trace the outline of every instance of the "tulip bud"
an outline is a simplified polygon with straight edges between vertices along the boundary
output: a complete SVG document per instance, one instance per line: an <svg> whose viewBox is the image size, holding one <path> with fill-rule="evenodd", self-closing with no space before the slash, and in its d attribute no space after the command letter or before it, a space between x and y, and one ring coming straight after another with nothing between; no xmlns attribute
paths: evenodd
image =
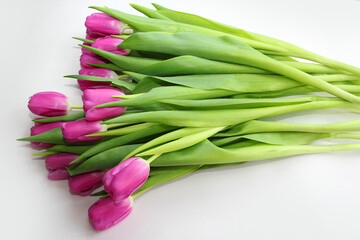
<svg viewBox="0 0 360 240"><path fill-rule="evenodd" d="M70 176L67 170L65 168L63 169L58 169L53 171L49 171L48 178L50 180L55 180L53 181L60 180L68 179Z"/></svg>
<svg viewBox="0 0 360 240"><path fill-rule="evenodd" d="M107 36L106 37L100 38L99 38L92 43L91 46L92 47L109 52L119 55L123 55L124 56L128 55L130 51L127 49L119 48L118 45L122 43L124 41L123 39ZM93 56L98 56L94 53L92 53Z"/></svg>
<svg viewBox="0 0 360 240"><path fill-rule="evenodd" d="M119 20L105 13L94 13L92 14L86 18L85 25L89 33L93 36L117 35L121 35L125 27L125 25Z"/></svg>
<svg viewBox="0 0 360 240"><path fill-rule="evenodd" d="M107 34L103 34L96 32L92 32L88 30L90 29L86 29L86 39L93 40L95 40L100 37L105 37L106 35Z"/></svg>
<svg viewBox="0 0 360 240"><path fill-rule="evenodd" d="M100 171L93 171L95 172L91 172L78 175L69 177L68 182L70 190L73 194L81 195L82 196L86 196L90 194L96 189L102 186L102 177L104 176L104 172Z"/></svg>
<svg viewBox="0 0 360 240"><path fill-rule="evenodd" d="M81 49L83 54L91 55L93 53L91 51L83 47ZM91 46L91 44L86 42L83 42L83 45L90 46Z"/></svg>
<svg viewBox="0 0 360 240"><path fill-rule="evenodd" d="M95 68L91 69L82 69L79 71L79 75L83 75L96 76L100 77L111 78L115 79L118 78L117 74L113 71L109 69L101 68ZM78 83L81 90L84 90L91 87L100 86L110 86L110 83L106 82L94 81L90 81L86 80L78 79Z"/></svg>
<svg viewBox="0 0 360 240"><path fill-rule="evenodd" d="M50 117L55 116L61 116L65 115L70 111L71 107L70 103L66 96L60 93L56 92L41 92L34 94L30 99L28 105L28 107L32 113L42 116Z"/></svg>
<svg viewBox="0 0 360 240"><path fill-rule="evenodd" d="M48 131L55 128L63 126L64 122L59 122L45 123L35 122L35 126L33 126L30 130L31 134L30 135L32 136L40 134ZM31 146L36 148L41 149L52 147L54 144L49 143L37 142L31 142Z"/></svg>
<svg viewBox="0 0 360 240"><path fill-rule="evenodd" d="M134 157L126 160L122 162L107 172L106 173L103 178L104 188L109 194L113 199L116 203L121 201L127 198L133 194L147 179L149 175L150 169L149 163L143 159L138 157Z"/></svg>
<svg viewBox="0 0 360 240"><path fill-rule="evenodd" d="M111 96L118 95L124 95L118 88L110 87L95 87L93 88L89 88L84 90L82 98L83 100L85 115L85 119L88 121L96 121L101 120L106 118L115 117L121 115L125 111L125 107L115 107L93 108L93 107L101 104L115 101L119 101L121 99Z"/></svg>
<svg viewBox="0 0 360 240"><path fill-rule="evenodd" d="M76 159L79 155L75 154L67 153L60 153L58 154L50 155L46 158L45 163L46 166L49 171L48 178L51 180L58 180L67 179L69 176L68 171L64 168L72 165L71 162Z"/></svg>
<svg viewBox="0 0 360 240"><path fill-rule="evenodd" d="M95 230L104 230L120 222L124 219L131 213L133 206L133 201L131 197L125 199L118 203L114 203L110 196L105 198L102 198L97 201L89 208L88 213L89 219L92 225Z"/></svg>
<svg viewBox="0 0 360 240"><path fill-rule="evenodd" d="M91 68L97 68L86 63L100 64L104 64L108 62L104 59L87 54L82 54L80 58L80 63L81 67L90 69Z"/></svg>
<svg viewBox="0 0 360 240"><path fill-rule="evenodd" d="M93 52L87 49L82 47L81 49L83 54L86 54L91 55L92 53ZM94 37L90 35L88 31L86 31L86 39L90 40L94 40L98 37ZM83 42L83 45L90 46L91 46L91 43L85 42Z"/></svg>
<svg viewBox="0 0 360 240"><path fill-rule="evenodd" d="M66 122L63 126L62 131L64 139L69 142L80 142L95 141L100 139L104 137L101 136L91 137L87 137L84 135L87 135L103 131L106 131L106 125L102 125L100 121L95 121L91 122L87 121L84 119L74 121L70 122Z"/></svg>

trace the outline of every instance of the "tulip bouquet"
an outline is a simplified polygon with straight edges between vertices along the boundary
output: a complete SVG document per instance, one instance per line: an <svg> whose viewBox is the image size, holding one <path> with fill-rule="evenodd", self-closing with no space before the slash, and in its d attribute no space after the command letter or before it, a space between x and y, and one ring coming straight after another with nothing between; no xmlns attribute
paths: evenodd
<svg viewBox="0 0 360 240"><path fill-rule="evenodd" d="M34 148L46 150L34 155L46 156L45 163L51 180L67 179L72 193L84 196L90 195L101 197L89 209L89 219L95 230L104 230L125 219L133 208L133 199L153 187L191 173L212 168L237 165L247 162L301 154L351 150L360 150L360 144L310 145L317 139L330 138L360 139L360 120L349 121L327 124L290 123L263 120L268 117L289 113L301 114L307 110L334 108L359 113L360 69L356 67L327 58L280 40L223 24L195 15L173 10L154 4L155 10L136 5L131 6L148 17L141 17L105 7L90 7L100 11L87 17L85 23L87 29L86 38L74 38L82 42L79 74L66 76L77 80L82 93L83 106L72 105L65 95L55 92L40 92L31 97L28 106L31 112L42 117L34 119L35 126L31 128L31 136L19 140L30 141Z"/></svg>

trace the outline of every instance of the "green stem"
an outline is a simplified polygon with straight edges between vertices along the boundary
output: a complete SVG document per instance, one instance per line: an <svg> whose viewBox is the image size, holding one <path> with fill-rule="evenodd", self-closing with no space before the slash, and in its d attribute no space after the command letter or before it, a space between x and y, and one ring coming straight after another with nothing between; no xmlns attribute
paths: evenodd
<svg viewBox="0 0 360 240"><path fill-rule="evenodd" d="M330 136L333 138L340 138L351 139L355 139L360 140L360 134L356 133L334 133Z"/></svg>
<svg viewBox="0 0 360 240"><path fill-rule="evenodd" d="M311 132L315 133L330 132L339 132L356 131L360 131L360 120L355 120L336 123L326 124L307 124L297 123L277 122L263 121L254 120L238 125L226 132L216 134L215 137L224 137L235 136L254 133L269 132L286 132L290 131L295 132Z"/></svg>
<svg viewBox="0 0 360 240"><path fill-rule="evenodd" d="M147 161L149 164L160 156L162 154L156 154L154 155L147 160Z"/></svg>
<svg viewBox="0 0 360 240"><path fill-rule="evenodd" d="M107 131L103 132L100 132L92 134L86 135L87 137L102 136L117 136L124 135L138 131L146 129L152 126L157 125L156 123L145 123L141 124L133 125L130 126L112 130ZM115 124L111 124L111 126L117 125Z"/></svg>
<svg viewBox="0 0 360 240"><path fill-rule="evenodd" d="M142 95L144 94L133 94L129 95L115 95L111 97L115 97L125 99L129 99L137 97Z"/></svg>
<svg viewBox="0 0 360 240"><path fill-rule="evenodd" d="M155 146L169 142L173 140L179 139L183 137L198 133L199 132L203 131L207 128L183 128L165 133L160 136L149 141L148 141L137 148L126 156L125 159L129 158L137 154L138 153Z"/></svg>
<svg viewBox="0 0 360 240"><path fill-rule="evenodd" d="M344 63L328 58L312 52L304 49L293 44L280 40L266 36L254 33L251 33L261 38L262 38L264 42L275 45L280 46L286 49L292 53L287 56L291 56L298 57L304 59L305 59L324 64L325 65L336 69L340 69L360 76L360 68ZM283 51L279 51L278 54L281 55L286 55L288 54ZM264 53L267 51L261 51Z"/></svg>
<svg viewBox="0 0 360 240"><path fill-rule="evenodd" d="M128 75L124 74L120 75L118 75L118 79L126 78L130 77Z"/></svg>
<svg viewBox="0 0 360 240"><path fill-rule="evenodd" d="M43 152L31 154L34 156L46 156L56 154L59 152L45 151Z"/></svg>
<svg viewBox="0 0 360 240"><path fill-rule="evenodd" d="M129 125L129 123L120 123L118 124L107 124L107 129L116 128L117 127Z"/></svg>
<svg viewBox="0 0 360 240"><path fill-rule="evenodd" d="M303 58L309 60L320 63L325 65L336 69L340 69L357 75L360 76L360 68L344 63L325 57L307 50L301 48L296 46L295 46L290 49L290 50L303 55Z"/></svg>
<svg viewBox="0 0 360 240"><path fill-rule="evenodd" d="M71 105L71 109L83 109L83 106L81 105Z"/></svg>
<svg viewBox="0 0 360 240"><path fill-rule="evenodd" d="M360 98L333 85L321 79L303 72L297 69L293 68L289 66L273 60L268 59L271 61L266 61L265 65L267 70L272 70L277 73L288 77L295 80L314 87L320 89L333 95L353 103L360 103Z"/></svg>
<svg viewBox="0 0 360 240"><path fill-rule="evenodd" d="M124 39L124 40L128 38L130 35L111 35L111 37L120 38L120 39Z"/></svg>
<svg viewBox="0 0 360 240"><path fill-rule="evenodd" d="M192 111L194 110L185 111L181 110L177 111L157 111L138 113L120 116L107 121L104 123L120 123L129 122L133 123L142 122L155 122L168 125L183 127L185 126L190 127L217 127L233 125L251 120L269 117L287 113L309 110L330 108L343 106L347 104L345 101L320 101L318 102L312 102L293 105L244 109L205 110Z"/></svg>

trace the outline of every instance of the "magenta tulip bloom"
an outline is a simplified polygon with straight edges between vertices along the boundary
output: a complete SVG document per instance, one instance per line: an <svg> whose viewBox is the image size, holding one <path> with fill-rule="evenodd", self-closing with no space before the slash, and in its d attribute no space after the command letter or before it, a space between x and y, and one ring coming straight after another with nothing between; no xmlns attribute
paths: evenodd
<svg viewBox="0 0 360 240"><path fill-rule="evenodd" d="M83 47L81 49L83 54L92 55L92 52L89 50ZM86 42L83 42L83 45L90 46L91 46L91 44Z"/></svg>
<svg viewBox="0 0 360 240"><path fill-rule="evenodd" d="M42 116L50 117L55 116L61 116L65 115L70 111L71 107L71 105L69 101L66 96L60 93L56 92L40 92L35 94L31 97L30 98L28 105L28 107L32 113Z"/></svg>
<svg viewBox="0 0 360 240"><path fill-rule="evenodd" d="M82 98L83 100L85 115L85 119L88 121L96 121L101 120L106 118L115 117L121 115L125 111L125 107L112 107L96 108L92 108L92 107L105 103L122 100L111 96L120 95L124 95L118 88L110 87L96 87L90 88L84 90Z"/></svg>
<svg viewBox="0 0 360 240"><path fill-rule="evenodd" d="M138 157L134 157L126 160L122 162L107 172L106 173L103 178L104 188L109 194L113 198L114 202L118 203L132 195L147 179L149 175L150 169L149 163L143 159Z"/></svg>
<svg viewBox="0 0 360 240"><path fill-rule="evenodd" d="M102 177L104 176L104 172L102 171L93 171L95 172L91 172L78 175L69 177L68 182L70 190L73 194L81 195L82 196L86 196L90 194L96 189L102 186Z"/></svg>
<svg viewBox="0 0 360 240"><path fill-rule="evenodd" d="M104 37L107 35L103 34L96 32L92 32L88 30L90 29L86 29L86 39L93 40L95 40L100 37Z"/></svg>
<svg viewBox="0 0 360 240"><path fill-rule="evenodd" d="M105 13L94 13L92 14L86 18L85 25L88 31L91 35L98 35L102 36L109 35L121 35L125 27L125 25L119 20Z"/></svg>
<svg viewBox="0 0 360 240"><path fill-rule="evenodd" d="M64 180L69 178L70 176L67 170L65 168L63 169L58 169L53 171L49 171L48 175L48 179L51 180L57 181L58 180Z"/></svg>
<svg viewBox="0 0 360 240"><path fill-rule="evenodd" d="M81 49L83 54L86 54L91 55L92 53L93 52L87 49L82 47ZM86 39L90 40L94 40L98 37L93 37L92 34L91 36L87 30L86 35ZM90 46L91 46L91 43L83 42L83 45Z"/></svg>
<svg viewBox="0 0 360 240"><path fill-rule="evenodd" d="M71 166L73 164L69 164L79 156L80 155L69 153L58 153L60 154L56 154L48 156L45 161L46 168L49 170L48 178L51 180L58 180L67 179L69 176L68 172L65 167Z"/></svg>
<svg viewBox="0 0 360 240"><path fill-rule="evenodd" d="M97 68L95 67L87 64L87 63L100 64L104 64L108 62L106 60L99 57L97 57L87 54L82 54L80 58L80 63L81 67L86 68Z"/></svg>
<svg viewBox="0 0 360 240"><path fill-rule="evenodd" d="M96 121L90 122L85 120L85 119L82 119L74 121L70 122L67 122L63 125L62 132L65 140L69 142L83 142L99 140L99 139L103 138L102 136L92 137L88 137L84 136L86 135L103 131L106 131L106 125L102 125L100 121Z"/></svg>
<svg viewBox="0 0 360 240"><path fill-rule="evenodd" d="M124 219L131 213L133 206L133 201L131 197L125 199L118 203L114 203L111 197L107 197L98 200L89 208L88 213L89 219L92 225L95 230L104 230L120 222Z"/></svg>
<svg viewBox="0 0 360 240"><path fill-rule="evenodd" d="M117 73L109 69L101 68L94 68L92 69L82 69L79 71L79 75L85 75L96 76L100 77L111 78L115 79L118 78ZM78 79L78 83L81 90L84 90L91 87L100 86L110 86L110 83L106 82L94 81L90 81L86 80Z"/></svg>
<svg viewBox="0 0 360 240"><path fill-rule="evenodd" d="M103 50L109 52L119 55L124 55L124 56L128 55L130 51L127 49L116 47L124 41L123 39L107 36L106 37L100 38L99 38L92 43L91 46L92 47ZM91 55L96 56L98 56L94 53Z"/></svg>
<svg viewBox="0 0 360 240"><path fill-rule="evenodd" d="M33 126L30 130L31 134L30 135L32 136L40 134L55 128L64 126L62 125L65 123L63 122L43 123L35 122L35 126ZM38 142L31 142L31 146L35 148L42 149L51 147L55 144L48 143Z"/></svg>

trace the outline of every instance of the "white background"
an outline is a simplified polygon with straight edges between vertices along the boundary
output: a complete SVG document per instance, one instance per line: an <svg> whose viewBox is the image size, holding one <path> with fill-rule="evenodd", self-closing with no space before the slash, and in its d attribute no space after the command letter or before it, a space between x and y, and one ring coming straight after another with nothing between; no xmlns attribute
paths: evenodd
<svg viewBox="0 0 360 240"><path fill-rule="evenodd" d="M96 198L74 196L69 193L66 181L48 181L43 161L30 155L35 152L26 144L14 140L28 135L32 117L26 107L29 96L40 91L59 91L68 95L74 104L81 104L80 91L76 88L73 80L63 79L63 75L76 74L79 69L80 50L71 36L83 37L85 30L83 24L86 16L94 11L86 7L92 5L103 5L134 13L125 0L103 1L47 1L43 0L21 1L2 1L0 14L1 52L1 162L0 239L69 239L127 239L150 239L159 240L182 239L231 239L262 240L266 239L283 240L356 240L360 239L360 165L359 152L350 152L301 156L246 164L238 167L208 171L192 175L154 189L136 199L134 210L126 220L114 227L102 232L94 232L87 220L87 210ZM329 57L355 65L360 66L360 0L274 0L170 1L156 1L172 9L191 12L229 24L289 41ZM308 112L303 117L284 116L281 121L297 121L319 123L342 121L359 118L355 115L337 110ZM149 6L151 1L131 1Z"/></svg>

